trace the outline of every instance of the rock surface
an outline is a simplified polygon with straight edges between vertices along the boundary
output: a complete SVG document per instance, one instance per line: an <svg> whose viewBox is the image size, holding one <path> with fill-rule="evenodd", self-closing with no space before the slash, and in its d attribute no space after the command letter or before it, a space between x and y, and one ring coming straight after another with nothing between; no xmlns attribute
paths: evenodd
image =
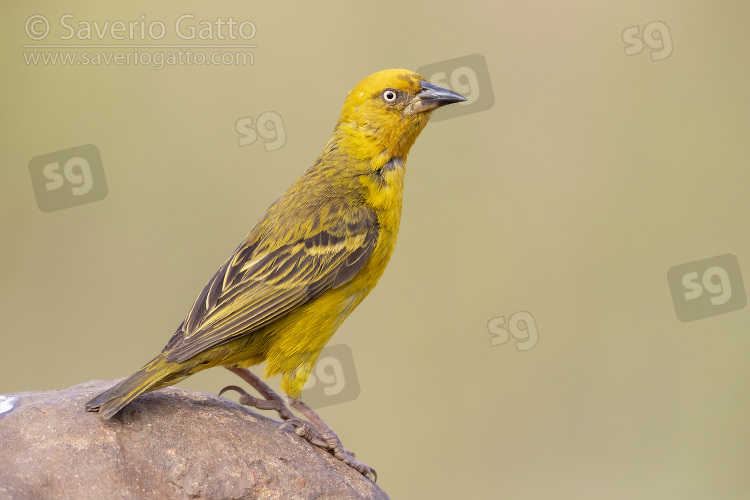
<svg viewBox="0 0 750 500"><path fill-rule="evenodd" d="M0 396L0 498L25 499L313 499L388 499L387 495L369 480L322 450L311 445L288 430L278 430L278 423L231 401L211 395L169 388L141 396L108 422L102 422L97 414L84 411L85 402L114 383L105 381L93 381L58 391L17 393Z"/></svg>

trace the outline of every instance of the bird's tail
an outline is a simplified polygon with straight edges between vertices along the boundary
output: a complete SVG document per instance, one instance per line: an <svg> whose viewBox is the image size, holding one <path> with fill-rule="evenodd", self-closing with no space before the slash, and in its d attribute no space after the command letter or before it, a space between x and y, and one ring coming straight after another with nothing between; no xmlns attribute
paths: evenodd
<svg viewBox="0 0 750 500"><path fill-rule="evenodd" d="M113 416L125 406L138 396L144 393L152 391L177 383L188 375L179 370L178 364L166 362L166 353L163 352L131 376L86 403L86 411L99 412L102 419L106 420Z"/></svg>

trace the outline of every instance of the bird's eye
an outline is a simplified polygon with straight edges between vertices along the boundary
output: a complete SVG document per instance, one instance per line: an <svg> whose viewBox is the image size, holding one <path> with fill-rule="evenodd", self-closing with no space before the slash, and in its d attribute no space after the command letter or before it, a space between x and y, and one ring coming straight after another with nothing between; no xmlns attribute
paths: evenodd
<svg viewBox="0 0 750 500"><path fill-rule="evenodd" d="M388 89L383 92L382 97L384 101L388 103L392 103L396 101L397 97L398 97L396 91L395 91L391 89Z"/></svg>

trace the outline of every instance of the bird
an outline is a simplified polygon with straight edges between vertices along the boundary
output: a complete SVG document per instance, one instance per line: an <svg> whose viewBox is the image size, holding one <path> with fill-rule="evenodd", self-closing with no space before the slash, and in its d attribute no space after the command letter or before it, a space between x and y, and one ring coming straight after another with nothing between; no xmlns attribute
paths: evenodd
<svg viewBox="0 0 750 500"><path fill-rule="evenodd" d="M223 389L239 391L241 404L274 411L301 436L326 450L367 477L377 478L375 470L355 458L329 426L299 396L321 351L347 317L375 287L394 251L400 224L407 155L435 109L467 100L459 94L430 82L420 74L404 69L387 69L363 78L346 96L339 119L320 156L262 216L252 230L208 282L160 354L134 374L87 402L86 411L98 412L103 420L110 419L139 395L172 385L199 371L218 365L230 369L262 394L256 398L235 385ZM281 375L282 398L247 368L266 361L265 378ZM289 406L305 416L306 420L294 416Z"/></svg>

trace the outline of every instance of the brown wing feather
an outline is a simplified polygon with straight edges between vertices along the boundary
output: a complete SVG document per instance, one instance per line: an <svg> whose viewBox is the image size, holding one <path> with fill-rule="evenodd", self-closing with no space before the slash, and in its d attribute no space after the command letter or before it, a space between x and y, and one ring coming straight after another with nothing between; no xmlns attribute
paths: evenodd
<svg viewBox="0 0 750 500"><path fill-rule="evenodd" d="M185 319L165 347L169 352L167 362L182 362L201 352L248 334L319 296L327 290L340 286L351 280L367 261L376 243L378 235L377 218L370 208L363 206L356 210L348 211L346 219L340 217L330 228L317 231L312 236L286 244L272 251L260 250L260 240L242 243L221 267L204 288Z"/></svg>

